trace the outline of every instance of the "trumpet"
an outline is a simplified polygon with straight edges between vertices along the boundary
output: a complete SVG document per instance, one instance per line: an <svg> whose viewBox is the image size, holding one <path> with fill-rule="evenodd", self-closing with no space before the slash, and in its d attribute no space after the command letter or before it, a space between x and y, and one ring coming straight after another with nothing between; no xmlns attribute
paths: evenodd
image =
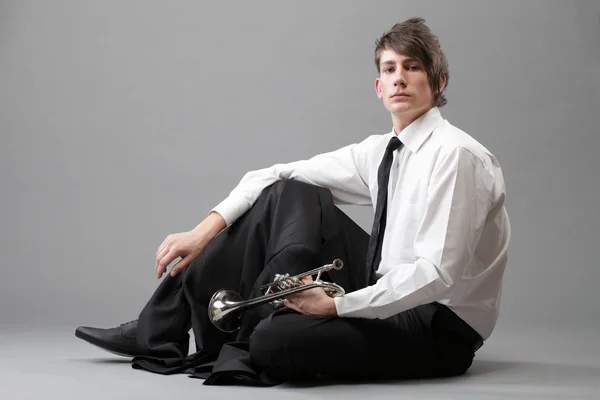
<svg viewBox="0 0 600 400"><path fill-rule="evenodd" d="M262 286L263 295L247 300L243 300L240 294L230 289L220 289L212 297L209 303L208 310L209 320L220 330L224 332L233 332L239 329L242 315L248 309L271 302L275 307L281 306L285 297L298 292L318 287L322 287L331 298L345 294L344 288L334 283L322 281L320 278L322 273L333 269L338 270L343 268L343 262L339 259L335 259L331 264L327 264L301 274L293 276L276 274L274 281ZM316 278L312 283L306 284L302 282L302 278L317 274Z"/></svg>

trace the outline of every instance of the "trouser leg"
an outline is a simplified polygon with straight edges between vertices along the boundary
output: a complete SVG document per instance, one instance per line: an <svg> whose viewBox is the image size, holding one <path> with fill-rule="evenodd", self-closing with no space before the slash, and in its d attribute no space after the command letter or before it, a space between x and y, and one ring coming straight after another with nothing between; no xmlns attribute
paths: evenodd
<svg viewBox="0 0 600 400"><path fill-rule="evenodd" d="M259 324L250 338L250 355L252 362L277 377L284 379L308 379L320 376L342 379L397 379L443 377L464 374L471 364L474 356L472 344L446 334L443 326L436 330L434 321L440 306L431 302L406 311L384 320L368 319L307 316L294 312L282 312L273 314Z"/></svg>
<svg viewBox="0 0 600 400"><path fill-rule="evenodd" d="M229 288L237 291L246 299L260 294L259 289L262 284L272 281L275 273L289 273L293 275L313 268L323 260L322 246L327 242L324 238L329 228L322 223L325 218L331 218L332 209L323 210L321 204L333 204L322 199L331 194L324 189L292 180L282 180L265 189L253 207L233 224L218 235L198 258L193 261L184 272L175 277L167 276L155 292L139 316L137 341L139 346L151 355L159 357L184 357L187 353L188 334L189 326L193 328L198 351L213 351L226 342L247 339L257 323L273 311L269 304L244 313L241 330L233 334L224 333L216 329L208 319L207 307L212 294L222 288ZM327 251L335 252L335 246L325 247Z"/></svg>

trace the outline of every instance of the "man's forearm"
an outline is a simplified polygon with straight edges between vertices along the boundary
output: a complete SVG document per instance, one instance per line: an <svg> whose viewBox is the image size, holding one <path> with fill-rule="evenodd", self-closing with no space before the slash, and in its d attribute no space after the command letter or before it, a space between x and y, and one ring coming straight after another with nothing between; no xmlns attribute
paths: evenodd
<svg viewBox="0 0 600 400"><path fill-rule="evenodd" d="M201 233L203 237L205 237L207 241L210 241L220 232L227 226L227 224L223 217L217 212L213 211L199 224L192 230Z"/></svg>

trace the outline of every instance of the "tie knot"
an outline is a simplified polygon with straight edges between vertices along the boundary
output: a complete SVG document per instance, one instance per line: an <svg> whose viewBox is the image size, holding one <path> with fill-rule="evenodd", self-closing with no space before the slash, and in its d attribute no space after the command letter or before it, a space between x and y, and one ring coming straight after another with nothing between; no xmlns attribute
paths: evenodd
<svg viewBox="0 0 600 400"><path fill-rule="evenodd" d="M394 151L401 146L402 142L395 136L391 138L387 146L386 150L389 151Z"/></svg>

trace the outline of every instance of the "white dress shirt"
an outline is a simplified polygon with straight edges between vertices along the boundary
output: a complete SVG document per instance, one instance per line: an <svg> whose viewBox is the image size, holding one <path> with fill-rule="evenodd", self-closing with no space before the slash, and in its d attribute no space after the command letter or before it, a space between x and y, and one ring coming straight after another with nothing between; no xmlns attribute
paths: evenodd
<svg viewBox="0 0 600 400"><path fill-rule="evenodd" d="M388 190L387 224L384 235L381 262L377 270L377 282L373 285L334 299L339 317L378 318L382 319L425 303L436 301L447 306L472 327L485 339L489 337L497 321L503 275L507 261L507 249L510 237L510 226L505 206L505 185L501 168L495 157L479 142L443 118L435 106L396 135L404 145L394 155ZM212 210L218 212L229 225L252 207L264 188L281 179L293 179L330 189L336 204L377 205L377 171L390 138L396 134L393 130L387 134L373 135L358 143L308 159L248 172L229 196Z"/></svg>

